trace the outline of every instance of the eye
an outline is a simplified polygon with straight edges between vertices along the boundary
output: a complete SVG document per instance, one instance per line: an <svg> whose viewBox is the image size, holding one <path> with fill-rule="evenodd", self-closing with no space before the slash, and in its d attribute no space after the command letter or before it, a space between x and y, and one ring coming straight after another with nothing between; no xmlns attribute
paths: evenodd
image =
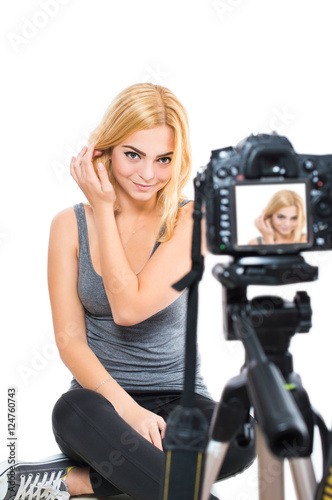
<svg viewBox="0 0 332 500"><path fill-rule="evenodd" d="M159 162L164 165L166 165L172 162L170 161L173 160L169 157L161 157L163 158L159 158L158 161Z"/></svg>
<svg viewBox="0 0 332 500"><path fill-rule="evenodd" d="M278 219L284 219L285 217L283 215L279 214L277 216Z"/></svg>
<svg viewBox="0 0 332 500"><path fill-rule="evenodd" d="M137 153L133 151L128 151L124 153L127 157L134 160L139 158L140 160L140 155Z"/></svg>

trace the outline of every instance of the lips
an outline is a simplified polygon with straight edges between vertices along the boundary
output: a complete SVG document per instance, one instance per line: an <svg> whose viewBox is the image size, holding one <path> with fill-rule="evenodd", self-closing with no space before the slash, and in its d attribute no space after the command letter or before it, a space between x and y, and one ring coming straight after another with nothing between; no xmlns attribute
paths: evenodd
<svg viewBox="0 0 332 500"><path fill-rule="evenodd" d="M154 185L144 185L133 182L137 189L141 190L142 191L146 191L154 187Z"/></svg>

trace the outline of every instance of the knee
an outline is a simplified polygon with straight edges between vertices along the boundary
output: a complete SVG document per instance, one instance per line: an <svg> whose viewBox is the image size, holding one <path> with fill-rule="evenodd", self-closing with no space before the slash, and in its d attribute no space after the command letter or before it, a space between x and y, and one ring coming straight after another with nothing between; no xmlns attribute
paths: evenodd
<svg viewBox="0 0 332 500"><path fill-rule="evenodd" d="M52 415L52 422L54 433L61 436L76 433L83 424L85 426L88 422L94 422L102 412L115 412L114 408L109 401L105 399L102 395L91 390L81 388L69 391L63 394L55 404Z"/></svg>
<svg viewBox="0 0 332 500"><path fill-rule="evenodd" d="M57 401L53 408L52 417L52 424L53 430L55 435L58 436L62 435L63 431L65 422L69 420L72 409L71 405L67 404L67 399L66 394L63 394Z"/></svg>
<svg viewBox="0 0 332 500"><path fill-rule="evenodd" d="M70 427L78 425L80 412L84 413L86 409L86 402L91 400L91 395L89 394L94 392L86 389L74 389L63 394L58 400L53 408L52 417L52 425L55 434L62 436L66 430Z"/></svg>

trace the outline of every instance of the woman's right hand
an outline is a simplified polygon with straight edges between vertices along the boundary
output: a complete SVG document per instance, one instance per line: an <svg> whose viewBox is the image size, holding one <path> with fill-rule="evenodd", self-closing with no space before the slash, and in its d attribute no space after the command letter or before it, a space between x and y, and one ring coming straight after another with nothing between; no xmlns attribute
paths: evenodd
<svg viewBox="0 0 332 500"><path fill-rule="evenodd" d="M161 450L163 450L162 444L162 440L165 436L166 427L167 425L164 419L160 416L146 409L135 403L134 407L130 406L118 412L121 417L134 429L142 436Z"/></svg>
<svg viewBox="0 0 332 500"><path fill-rule="evenodd" d="M255 225L256 227L262 235L262 240L263 244L274 244L274 232L269 218L267 218L263 215L261 215L256 219L255 220Z"/></svg>
<svg viewBox="0 0 332 500"><path fill-rule="evenodd" d="M116 200L116 194L113 186L109 179L107 171L105 167L102 163L98 163L98 175L94 168L93 161L96 157L100 156L104 153L99 150L95 150L94 144L91 144L88 149L85 145L77 156L72 158L70 165L70 172L75 181L86 197L93 209L95 209L101 205L110 204L113 206Z"/></svg>

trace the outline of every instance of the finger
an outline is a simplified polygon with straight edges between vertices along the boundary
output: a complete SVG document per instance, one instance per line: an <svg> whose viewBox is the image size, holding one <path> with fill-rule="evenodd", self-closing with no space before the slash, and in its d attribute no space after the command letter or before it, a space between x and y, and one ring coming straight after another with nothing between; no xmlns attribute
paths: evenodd
<svg viewBox="0 0 332 500"><path fill-rule="evenodd" d="M165 436L167 425L165 421L163 424L159 425L159 428L161 432L161 438L164 439L165 437Z"/></svg>
<svg viewBox="0 0 332 500"><path fill-rule="evenodd" d="M264 219L263 223L264 225L264 230L268 232L270 232L272 229L272 227L269 219Z"/></svg>
<svg viewBox="0 0 332 500"><path fill-rule="evenodd" d="M71 175L74 179L77 184L79 183L79 180L77 172L76 162L76 158L74 157L73 156L70 165L70 173Z"/></svg>
<svg viewBox="0 0 332 500"><path fill-rule="evenodd" d="M113 190L113 187L109 179L107 171L104 165L100 162L97 166L98 174L100 180L101 186L103 192L109 192Z"/></svg>
<svg viewBox="0 0 332 500"><path fill-rule="evenodd" d="M254 223L257 229L260 231L261 222L260 217L259 217L255 219Z"/></svg>
<svg viewBox="0 0 332 500"><path fill-rule="evenodd" d="M166 429L167 423L166 425L166 421L160 416L157 416L157 423L160 430Z"/></svg>
<svg viewBox="0 0 332 500"><path fill-rule="evenodd" d="M87 146L83 146L83 147L79 153L78 156L78 158L84 156L84 155L88 149L88 147Z"/></svg>
<svg viewBox="0 0 332 500"><path fill-rule="evenodd" d="M153 442L150 435L149 430L149 429L145 428L147 429L141 429L139 430L139 434L152 444L153 444Z"/></svg>
<svg viewBox="0 0 332 500"><path fill-rule="evenodd" d="M90 162L88 163L92 162L92 160L94 153L95 144L93 143L91 143L89 147L87 149L84 155L83 161Z"/></svg>
<svg viewBox="0 0 332 500"><path fill-rule="evenodd" d="M95 150L93 154L93 157L100 156L104 154L104 151L99 150Z"/></svg>
<svg viewBox="0 0 332 500"><path fill-rule="evenodd" d="M270 219L266 219L265 222L268 228L272 230L272 226L271 221Z"/></svg>
<svg viewBox="0 0 332 500"><path fill-rule="evenodd" d="M152 443L158 448L162 451L163 451L162 441L158 426L159 425L155 425L150 428L150 435Z"/></svg>
<svg viewBox="0 0 332 500"><path fill-rule="evenodd" d="M82 159L86 153L88 149L87 146L84 146L81 150L77 156L76 161L77 164L80 165L82 160Z"/></svg>
<svg viewBox="0 0 332 500"><path fill-rule="evenodd" d="M89 174L93 176L95 173L93 168L92 157L93 159L94 149L95 146L93 142L86 151L82 160L82 172L85 176L89 175Z"/></svg>
<svg viewBox="0 0 332 500"><path fill-rule="evenodd" d="M76 159L74 156L73 158L79 162L84 155L88 148L86 147L88 146L83 146L83 147L79 153L78 152Z"/></svg>
<svg viewBox="0 0 332 500"><path fill-rule="evenodd" d="M76 158L74 157L72 157L72 161L70 166L71 174L73 170L74 171L76 175L76 179L73 175L77 183L77 181L81 176L81 162L82 158L87 150L87 148L85 145L78 154Z"/></svg>

